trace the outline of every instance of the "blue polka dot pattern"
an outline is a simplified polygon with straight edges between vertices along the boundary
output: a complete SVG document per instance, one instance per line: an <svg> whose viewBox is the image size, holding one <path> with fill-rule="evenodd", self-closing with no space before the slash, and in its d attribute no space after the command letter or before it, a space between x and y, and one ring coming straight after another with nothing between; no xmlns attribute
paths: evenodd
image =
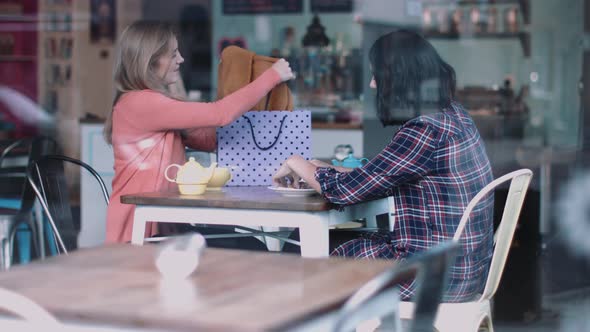
<svg viewBox="0 0 590 332"><path fill-rule="evenodd" d="M272 184L272 175L277 171L284 160L294 154L298 154L307 159L311 159L311 112L303 110L292 111L257 111L249 112L231 124L217 129L217 136L218 148L217 155L219 167L231 167L232 177L227 186L267 186Z"/></svg>

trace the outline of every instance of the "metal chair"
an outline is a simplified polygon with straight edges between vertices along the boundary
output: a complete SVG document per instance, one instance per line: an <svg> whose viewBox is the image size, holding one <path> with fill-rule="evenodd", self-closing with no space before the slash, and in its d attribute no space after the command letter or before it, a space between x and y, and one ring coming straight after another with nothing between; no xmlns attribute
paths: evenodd
<svg viewBox="0 0 590 332"><path fill-rule="evenodd" d="M106 204L108 205L109 199L109 194L104 182L98 173L89 165L79 160L70 157L59 155L46 155L35 161L31 162L27 170L27 178L29 183L52 227L56 242L59 244L58 249L67 255L68 251L75 248L75 240L77 236L74 225L71 209L68 187L64 170L64 162L72 163L81 167L91 174L97 181L101 189ZM69 246L67 246L63 239L64 234L73 240L68 242Z"/></svg>
<svg viewBox="0 0 590 332"><path fill-rule="evenodd" d="M363 286L349 298L339 311L332 332L339 332L350 331L364 321L391 313L396 313L395 302L390 291L395 288L398 284L415 276L415 280L417 287L415 298L416 302L413 321L409 323L408 331L432 331L437 310L447 283L447 273L450 266L454 261L459 244L449 241L413 257L398 264L374 278ZM397 292L394 292L393 296L397 296Z"/></svg>
<svg viewBox="0 0 590 332"><path fill-rule="evenodd" d="M26 223L29 227L33 235L33 247L38 253L43 243L37 234L41 232L32 215L35 199L35 195L25 178L26 176L26 167L12 167L0 168L0 178L16 179L23 178L20 198L20 209L0 209L0 224L1 260L3 269L8 269L12 263L12 252L17 226L22 223ZM19 146L25 146L29 149L28 158L29 162L33 161L48 153L53 151L58 148L54 140L46 136L42 136L31 139L22 139L15 142L5 149L0 156L0 165L13 149Z"/></svg>
<svg viewBox="0 0 590 332"><path fill-rule="evenodd" d="M510 181L509 190L501 221L494 236L494 249L490 269L483 294L476 301L460 303L442 303L439 307L439 312L434 325L440 332L462 332L477 332L483 329L492 332L493 328L490 303L498 287L524 200L533 172L528 169L521 169L505 175L493 181L482 189L469 203L461 219L453 239L454 243L459 243L463 231L475 206L486 196L493 193L498 186ZM412 302L400 302L400 318L405 319L411 319L413 308L416 304Z"/></svg>
<svg viewBox="0 0 590 332"><path fill-rule="evenodd" d="M64 162L75 164L86 170L95 178L99 185L107 206L110 198L106 185L100 175L89 165L79 160L69 157L61 155L46 155L30 165L27 171L28 180L40 203L52 229L54 234L54 242L57 243L59 251L67 254L69 250L76 248L70 244L75 241L64 241L65 236L71 239L75 238L77 235L74 229L74 224L69 201L68 188L64 171ZM282 232L267 233L243 227L241 229L249 233L232 233L204 235L208 239L219 239L261 236L279 237ZM156 237L147 238L145 242L159 242L168 238L167 236L160 236Z"/></svg>

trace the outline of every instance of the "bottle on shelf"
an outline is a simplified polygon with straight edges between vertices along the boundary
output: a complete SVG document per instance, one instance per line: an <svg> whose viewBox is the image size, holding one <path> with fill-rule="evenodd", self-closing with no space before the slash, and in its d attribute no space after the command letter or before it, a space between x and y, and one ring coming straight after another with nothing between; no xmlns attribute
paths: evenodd
<svg viewBox="0 0 590 332"><path fill-rule="evenodd" d="M514 33L518 32L518 8L514 6L512 7L506 8L504 12L504 31L507 33Z"/></svg>
<svg viewBox="0 0 590 332"><path fill-rule="evenodd" d="M460 8L458 8L453 11L451 22L450 33L453 34L461 34L465 32L465 23L463 10Z"/></svg>
<svg viewBox="0 0 590 332"><path fill-rule="evenodd" d="M499 32L498 31L498 26L497 21L498 23L498 16L497 18L498 13L497 9L495 6L491 6L488 10L487 19L487 27L486 31L491 34Z"/></svg>

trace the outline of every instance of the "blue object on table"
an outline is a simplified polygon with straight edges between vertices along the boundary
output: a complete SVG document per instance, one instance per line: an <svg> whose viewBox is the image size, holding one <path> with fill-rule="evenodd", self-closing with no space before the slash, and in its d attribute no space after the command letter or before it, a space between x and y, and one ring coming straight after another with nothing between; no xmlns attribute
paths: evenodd
<svg viewBox="0 0 590 332"><path fill-rule="evenodd" d="M342 161L335 159L332 160L332 164L335 166L340 166L348 168L354 168L361 167L369 161L367 158L361 158L359 159L355 158L352 154L348 154L350 155Z"/></svg>

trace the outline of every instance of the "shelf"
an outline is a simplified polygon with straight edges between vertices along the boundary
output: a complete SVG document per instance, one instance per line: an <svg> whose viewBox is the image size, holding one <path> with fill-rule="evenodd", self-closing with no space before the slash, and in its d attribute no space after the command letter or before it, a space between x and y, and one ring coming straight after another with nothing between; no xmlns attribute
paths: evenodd
<svg viewBox="0 0 590 332"><path fill-rule="evenodd" d="M56 10L71 11L73 8L72 4L45 4L44 7L44 9L49 10Z"/></svg>
<svg viewBox="0 0 590 332"><path fill-rule="evenodd" d="M460 1L454 0L427 0L423 1L423 5L430 6L434 5L439 6L451 5L462 6L471 6L476 5L480 6L495 5L510 5L510 4L523 6L522 5L523 2L527 2L527 0L458 0Z"/></svg>
<svg viewBox="0 0 590 332"><path fill-rule="evenodd" d="M423 36L428 39L447 39L451 40L470 39L519 39L522 47L525 58L530 56L530 37L529 33L525 32L505 33L474 33L470 34L464 33L465 34L451 33L424 32Z"/></svg>
<svg viewBox="0 0 590 332"><path fill-rule="evenodd" d="M520 4L521 0L458 0L460 1L454 0L427 0L422 2L425 5L482 5L503 4Z"/></svg>
<svg viewBox="0 0 590 332"><path fill-rule="evenodd" d="M447 5L470 6L503 5L507 5L511 4L515 5L519 5L521 12L524 24L530 24L530 0L465 0L429 0L423 2L423 6L436 5Z"/></svg>
<svg viewBox="0 0 590 332"><path fill-rule="evenodd" d="M461 34L455 33L447 33L429 32L425 32L424 35L425 38L442 39L477 39L482 38L499 39L503 39L520 38L522 34L526 34L525 32L507 33L465 33Z"/></svg>
<svg viewBox="0 0 590 332"><path fill-rule="evenodd" d="M44 57L44 61L49 62L47 63L65 64L71 64L71 58L67 58L49 57Z"/></svg>
<svg viewBox="0 0 590 332"><path fill-rule="evenodd" d="M346 123L326 122L322 122L312 121L312 129L324 129L345 130L358 130L362 129L362 123Z"/></svg>
<svg viewBox="0 0 590 332"><path fill-rule="evenodd" d="M38 18L36 14L6 14L2 13L4 14L0 14L0 22L4 23L11 22L30 22L34 23L38 22Z"/></svg>
<svg viewBox="0 0 590 332"><path fill-rule="evenodd" d="M36 61L37 58L35 56L17 55L0 55L0 62L31 62Z"/></svg>
<svg viewBox="0 0 590 332"><path fill-rule="evenodd" d="M67 36L71 36L73 33L73 31L52 30L42 30L42 32L46 34L50 34L60 36L60 35Z"/></svg>

